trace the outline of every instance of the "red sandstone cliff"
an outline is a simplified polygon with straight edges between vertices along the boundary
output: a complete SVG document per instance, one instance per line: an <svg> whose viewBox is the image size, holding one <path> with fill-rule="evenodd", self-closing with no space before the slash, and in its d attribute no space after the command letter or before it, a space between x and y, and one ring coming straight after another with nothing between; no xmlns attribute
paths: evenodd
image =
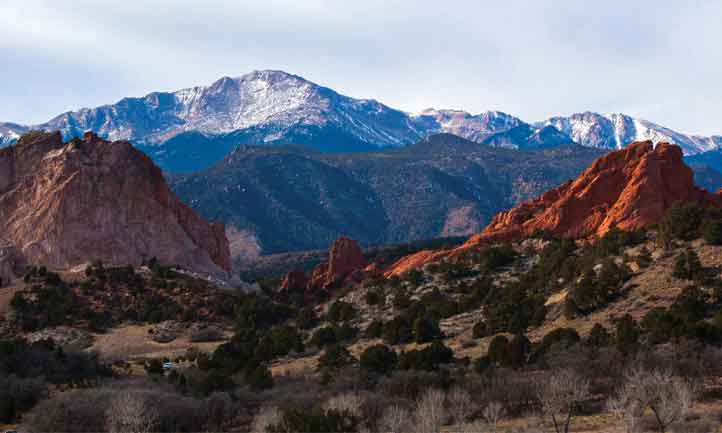
<svg viewBox="0 0 722 433"><path fill-rule="evenodd" d="M281 290L299 290L304 289L308 291L321 290L328 290L341 283L360 278L366 265L366 262L358 242L347 237L342 236L334 242L330 250L328 260L315 267L309 279L302 271L293 271L287 274L281 286Z"/></svg>
<svg viewBox="0 0 722 433"><path fill-rule="evenodd" d="M15 249L28 263L41 264L56 268L66 268L96 260L114 264L139 264L144 258L157 257L162 263L177 264L193 270L209 272L230 271L230 252L223 225L207 222L179 200L168 188L161 171L148 157L127 142L108 142L89 132L82 140L76 139L64 144L59 133L34 132L23 136L16 145L0 150L0 246Z"/></svg>
<svg viewBox="0 0 722 433"><path fill-rule="evenodd" d="M660 142L655 148L650 141L634 143L625 148L600 157L575 180L568 182L508 211L497 214L482 232L470 238L465 244L453 251L425 251L403 258L387 271L387 275L397 275L444 257L450 256L480 244L521 239L537 230L545 230L564 237L581 238L591 238L601 236L615 226L624 230L632 230L658 222L675 202L692 202L707 206L722 206L722 196L698 188L694 185L692 170L684 164L682 152L678 146Z"/></svg>

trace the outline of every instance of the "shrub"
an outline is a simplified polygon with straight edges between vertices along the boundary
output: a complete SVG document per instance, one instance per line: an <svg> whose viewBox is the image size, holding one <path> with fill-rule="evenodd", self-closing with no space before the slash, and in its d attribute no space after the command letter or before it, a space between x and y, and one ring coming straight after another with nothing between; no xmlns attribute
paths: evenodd
<svg viewBox="0 0 722 433"><path fill-rule="evenodd" d="M508 244L503 245L483 248L477 253L476 261L480 264L482 271L492 272L499 268L510 265L514 262L517 257L516 251Z"/></svg>
<svg viewBox="0 0 722 433"><path fill-rule="evenodd" d="M598 240L594 247L595 249L595 253L600 257L606 257L612 255L620 255L625 247L633 246L641 242L646 238L646 234L641 231L628 231L622 230L616 227L612 227L607 233Z"/></svg>
<svg viewBox="0 0 722 433"><path fill-rule="evenodd" d="M310 340L310 344L311 344L320 348L337 342L336 334L333 328L329 326L325 326L315 331Z"/></svg>
<svg viewBox="0 0 722 433"><path fill-rule="evenodd" d="M407 308L411 303L411 299L406 291L402 288L397 288L394 293L392 299L392 303L395 309L400 310Z"/></svg>
<svg viewBox="0 0 722 433"><path fill-rule="evenodd" d="M291 409L283 412L280 422L276 424L272 424L267 427L267 433L296 433L305 432L312 433L335 432L356 432L360 421L353 415L345 411L340 412L332 409L325 411L319 408L315 408L311 410Z"/></svg>
<svg viewBox="0 0 722 433"><path fill-rule="evenodd" d="M702 319L706 315L708 308L708 295L698 288L693 286L686 288L678 295L670 309L679 319L687 323L695 322Z"/></svg>
<svg viewBox="0 0 722 433"><path fill-rule="evenodd" d="M279 303L272 300L266 296L261 294L252 293L242 296L237 302L236 307L237 327L251 329L266 329L292 318L296 315L295 309L288 305Z"/></svg>
<svg viewBox="0 0 722 433"><path fill-rule="evenodd" d="M596 309L606 305L612 298L619 288L628 278L629 274L625 266L619 266L610 259L606 259L601 264L601 268L598 275L593 269L587 269L580 280L572 289L568 298L578 310L579 313L586 314ZM568 311L571 317L576 317L577 311Z"/></svg>
<svg viewBox="0 0 722 433"><path fill-rule="evenodd" d="M360 367L365 370L381 374L388 374L395 369L398 358L395 351L387 346L379 344L369 347L361 354L360 361Z"/></svg>
<svg viewBox="0 0 722 433"><path fill-rule="evenodd" d="M190 342L210 342L219 341L223 339L223 333L218 329L214 327L210 327L193 331L189 338Z"/></svg>
<svg viewBox="0 0 722 433"><path fill-rule="evenodd" d="M354 338L358 335L359 329L356 327L346 323L342 324L342 325L333 327L336 336L336 340L339 342L350 340Z"/></svg>
<svg viewBox="0 0 722 433"><path fill-rule="evenodd" d="M343 322L347 321L352 320L357 316L357 312L353 305L340 300L338 300L331 305L327 313L327 320L331 322Z"/></svg>
<svg viewBox="0 0 722 433"><path fill-rule="evenodd" d="M76 390L60 393L55 398L41 401L30 413L23 417L23 423L30 431L49 432L93 432L106 431L106 421L105 411L111 396L106 390L92 389L94 390Z"/></svg>
<svg viewBox="0 0 722 433"><path fill-rule="evenodd" d="M369 306L373 306L381 304L382 300L382 296L378 291L374 290L367 290L365 298L366 302Z"/></svg>
<svg viewBox="0 0 722 433"><path fill-rule="evenodd" d="M332 344L334 345L327 346L323 353L320 357L318 363L319 369L337 369L351 364L356 361L344 346L337 344Z"/></svg>
<svg viewBox="0 0 722 433"><path fill-rule="evenodd" d="M543 304L539 304L536 309L535 309L530 321L530 326L537 327L542 326L546 318L547 312L547 307Z"/></svg>
<svg viewBox="0 0 722 433"><path fill-rule="evenodd" d="M650 252L646 247L642 247L638 254L636 258L636 261L640 267L644 268L649 266L652 262L653 260L652 256Z"/></svg>
<svg viewBox="0 0 722 433"><path fill-rule="evenodd" d="M689 203L690 204L675 203L667 212L667 213L660 223L660 236L663 240L671 238L675 238L685 240L691 240L699 237L699 229L705 214L705 210L700 205Z"/></svg>
<svg viewBox="0 0 722 433"><path fill-rule="evenodd" d="M428 346L422 349L411 350L407 352L401 352L398 363L400 369L425 370L429 371L436 370L440 364L445 364L453 361L453 351L444 345L442 342L437 341L432 343Z"/></svg>
<svg viewBox="0 0 722 433"><path fill-rule="evenodd" d="M272 344L273 352L273 356L284 356L293 351L300 353L304 351L303 337L296 327L285 325L272 328L267 334Z"/></svg>
<svg viewBox="0 0 722 433"><path fill-rule="evenodd" d="M424 394L417 402L416 409L414 416L415 431L429 433L439 433L446 417L445 399L445 395L443 391L435 389L429 389Z"/></svg>
<svg viewBox="0 0 722 433"><path fill-rule="evenodd" d="M39 379L33 378L19 378L15 376L4 377L0 376L0 423L7 424L15 422L17 413L25 412L30 409L41 399L47 397L46 384Z"/></svg>
<svg viewBox="0 0 722 433"><path fill-rule="evenodd" d="M509 343L508 339L502 335L496 335L491 341L487 352L487 356L490 362L499 366L503 366L508 364L508 354L507 347Z"/></svg>
<svg viewBox="0 0 722 433"><path fill-rule="evenodd" d="M300 310L296 319L296 325L301 329L310 329L317 325L318 319L312 307L307 307Z"/></svg>
<svg viewBox="0 0 722 433"><path fill-rule="evenodd" d="M259 337L256 331L252 329L239 329L234 335L229 342L222 344L215 349L211 361L202 357L197 358L197 363L200 369L215 367L222 368L231 372L235 372L245 368L253 359L256 354L257 347L259 346Z"/></svg>
<svg viewBox="0 0 722 433"><path fill-rule="evenodd" d="M524 334L515 334L507 345L507 358L508 366L514 368L518 368L526 364L527 356L531 351L532 347L531 342Z"/></svg>
<svg viewBox="0 0 722 433"><path fill-rule="evenodd" d="M282 412L275 406L263 406L254 417L251 429L251 433L265 433L269 426L277 425L282 419Z"/></svg>
<svg viewBox="0 0 722 433"><path fill-rule="evenodd" d="M410 283L413 287L417 287L422 284L424 280L424 276L422 272L416 269L412 269L404 274L404 280Z"/></svg>
<svg viewBox="0 0 722 433"><path fill-rule="evenodd" d="M652 344L656 344L665 342L675 336L680 336L684 332L682 329L683 323L666 309L660 307L656 307L646 313L640 322L641 329L645 331L648 341Z"/></svg>
<svg viewBox="0 0 722 433"><path fill-rule="evenodd" d="M487 336L487 326L486 322L482 319L475 323L472 329L472 337L475 338L482 338Z"/></svg>
<svg viewBox="0 0 722 433"><path fill-rule="evenodd" d="M270 371L265 365L260 365L248 371L245 377L246 383L253 389L259 390L268 389L273 387L274 383L273 377Z"/></svg>
<svg viewBox="0 0 722 433"><path fill-rule="evenodd" d="M580 341L580 338L576 330L572 328L558 328L552 331L551 331L545 335L539 345L535 350L533 356L536 360L540 356L545 353L553 346L561 346L565 348L569 348Z"/></svg>
<svg viewBox="0 0 722 433"><path fill-rule="evenodd" d="M691 280L700 278L702 275L702 267L698 256L696 252L692 250L687 250L687 251L679 254L675 261L673 272L673 276L677 278Z"/></svg>
<svg viewBox="0 0 722 433"><path fill-rule="evenodd" d="M382 337L384 330L384 326L383 322L378 320L373 320L367 327L363 335L367 338L378 338Z"/></svg>
<svg viewBox="0 0 722 433"><path fill-rule="evenodd" d="M196 393L204 396L208 396L215 392L226 391L232 389L235 385L231 377L217 369L211 369L200 377L200 379L197 383L193 383L193 389ZM248 380L249 374L247 373L246 379Z"/></svg>
<svg viewBox="0 0 722 433"><path fill-rule="evenodd" d="M703 227L703 237L706 243L712 245L722 245L722 220L718 219L714 219L705 223Z"/></svg>
<svg viewBox="0 0 722 433"><path fill-rule="evenodd" d="M624 352L628 351L636 345L639 339L640 331L637 323L628 313L616 322L615 343L620 350Z"/></svg>
<svg viewBox="0 0 722 433"><path fill-rule="evenodd" d="M611 336L604 326L598 323L596 323L593 327L587 340L587 343L594 347L605 347L611 343Z"/></svg>
<svg viewBox="0 0 722 433"><path fill-rule="evenodd" d="M442 337L442 334L436 321L426 317L419 317L414 321L413 328L414 336L416 343L425 343Z"/></svg>
<svg viewBox="0 0 722 433"><path fill-rule="evenodd" d="M145 362L144 367L147 373L153 375L158 375L163 374L164 370L163 369L163 364L161 360L157 358L155 358Z"/></svg>
<svg viewBox="0 0 722 433"><path fill-rule="evenodd" d="M404 316L398 316L393 319L384 325L383 334L383 338L386 343L394 345L397 344L410 342L413 338L413 332L411 324Z"/></svg>
<svg viewBox="0 0 722 433"><path fill-rule="evenodd" d="M484 356L477 358L474 362L473 367L475 371L480 374L486 371L491 365L492 364L488 357L489 356Z"/></svg>
<svg viewBox="0 0 722 433"><path fill-rule="evenodd" d="M722 330L722 310L718 310L714 315L712 321L713 325L719 329Z"/></svg>

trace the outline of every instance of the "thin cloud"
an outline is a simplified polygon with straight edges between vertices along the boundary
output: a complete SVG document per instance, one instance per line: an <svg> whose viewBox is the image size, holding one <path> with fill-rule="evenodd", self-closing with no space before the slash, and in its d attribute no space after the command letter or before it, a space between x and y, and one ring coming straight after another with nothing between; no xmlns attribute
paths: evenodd
<svg viewBox="0 0 722 433"><path fill-rule="evenodd" d="M4 84L0 107L0 120L37 123L68 109L114 102L122 97L209 83L222 76L237 76L255 69L283 69L355 97L374 98L394 107L414 112L428 107L465 109L474 112L497 108L531 121L584 110L627 112L685 132L720 134L722 53L716 46L722 38L722 4L716 2L675 3L612 1L591 7L588 3L573 1L514 1L494 4L472 1L384 1L344 2L315 0L215 1L163 0L108 2L77 0L70 5L63 2L10 0L0 3L0 51L5 67L0 72Z"/></svg>

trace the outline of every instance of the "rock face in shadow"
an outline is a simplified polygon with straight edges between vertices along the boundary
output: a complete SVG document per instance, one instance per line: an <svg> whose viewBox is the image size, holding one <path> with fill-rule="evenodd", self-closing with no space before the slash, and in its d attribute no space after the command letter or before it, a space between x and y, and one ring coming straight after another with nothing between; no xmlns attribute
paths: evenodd
<svg viewBox="0 0 722 433"><path fill-rule="evenodd" d="M473 236L463 245L454 250L442 251L423 251L401 259L386 272L387 276L398 275L431 262L460 253L481 244L522 239L539 230L553 233L559 236L581 239L592 239L603 235L615 226L624 230L632 230L657 223L672 205L678 202L695 203L705 206L722 206L722 197L695 186L692 169L684 165L681 147L665 143L658 143L656 148L651 141L635 142L622 150L615 151L599 158L578 177L494 217L489 225L480 233Z"/></svg>
<svg viewBox="0 0 722 433"><path fill-rule="evenodd" d="M111 264L140 264L143 260L155 257L163 263L176 264L192 270L217 274L231 271L228 241L222 224L208 223L182 202L170 191L159 168L145 155L126 141L108 142L89 132L83 138L63 142L61 134L33 132L21 137L16 145L0 150L0 247L11 247L29 263L62 269L98 260Z"/></svg>
<svg viewBox="0 0 722 433"><path fill-rule="evenodd" d="M293 270L288 273L284 278L281 285L281 291L304 291L308 285L309 279L303 271L297 270Z"/></svg>

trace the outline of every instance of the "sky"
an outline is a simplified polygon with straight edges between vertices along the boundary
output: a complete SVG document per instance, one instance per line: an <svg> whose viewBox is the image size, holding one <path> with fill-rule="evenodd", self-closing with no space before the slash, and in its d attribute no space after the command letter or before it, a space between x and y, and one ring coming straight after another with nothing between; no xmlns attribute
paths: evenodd
<svg viewBox="0 0 722 433"><path fill-rule="evenodd" d="M644 118L685 133L722 134L722 1L613 1L595 2L556 0L517 1L333 0L132 0L116 1L74 0L70 2L34 0L1 0L0 5L0 121L37 124L68 110L113 103L124 97L209 84L223 76L239 76L254 70L279 68L355 98L374 98L392 107L412 112L431 107L461 109L474 113L499 109L530 121L582 111L621 112Z"/></svg>

